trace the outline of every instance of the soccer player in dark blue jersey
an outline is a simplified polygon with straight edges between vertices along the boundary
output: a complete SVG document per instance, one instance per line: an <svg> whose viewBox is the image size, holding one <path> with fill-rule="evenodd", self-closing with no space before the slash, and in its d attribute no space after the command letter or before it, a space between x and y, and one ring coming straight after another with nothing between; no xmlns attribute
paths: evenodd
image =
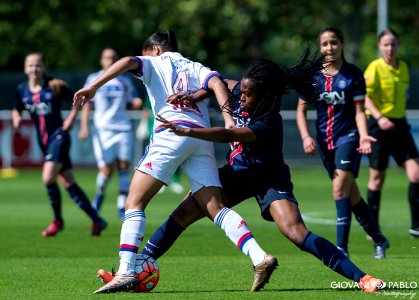
<svg viewBox="0 0 419 300"><path fill-rule="evenodd" d="M23 110L28 111L35 126L39 144L45 160L43 166L42 176L54 214L54 221L42 232L42 236L47 237L54 236L65 227L61 210L61 193L56 182L57 178L67 190L73 201L92 219L91 235L99 235L106 226L106 222L93 210L86 195L76 182L72 170L72 164L69 156L70 146L70 139L69 130L77 114L77 107L73 108L67 118L63 121L61 113L61 100L72 102L73 92L63 80L46 77L44 59L41 53L34 52L27 55L25 59L24 70L28 80L18 85L17 90L15 106L12 112L13 128L18 128L21 122L21 114Z"/></svg>
<svg viewBox="0 0 419 300"><path fill-rule="evenodd" d="M363 272L345 256L329 241L309 231L304 224L293 191L293 185L290 178L290 170L284 161L282 149L283 139L283 125L280 113L281 97L290 87L309 99L316 98L317 90L312 76L322 69L322 58L309 59L311 52L307 50L298 64L290 68L284 68L271 61L264 59L255 61L245 73L241 82L227 80L229 87L232 91L231 102L231 111L237 128L223 128L219 127L196 129L178 126L160 117L159 121L168 129L181 136L189 136L210 141L231 143L235 146L227 154L228 163L219 169L219 174L225 195L225 205L231 207L247 199L255 197L260 207L262 217L268 221L274 221L281 232L300 249L310 253L319 259L327 266L342 275L356 282L363 290L371 292L377 291L382 281ZM189 193L185 199L172 213L166 222L157 229L147 243L142 252L156 259L165 253L188 226L205 216L202 209ZM268 282L273 269L259 273L255 268L255 274L260 277L258 288L251 291L258 291ZM107 283L114 275L99 269L98 275Z"/></svg>
<svg viewBox="0 0 419 300"><path fill-rule="evenodd" d="M318 38L320 51L325 57L327 65L317 77L321 90L315 105L317 113L317 142L310 136L306 115L309 106L305 99L299 99L297 111L297 123L303 143L305 153L314 155L317 148L324 165L333 183L333 195L335 202L337 215L336 224L337 246L344 254L348 256L348 242L352 212L353 211L358 221L375 243L375 259L385 258L385 251L389 246L389 242L381 233L373 218L369 207L361 197L356 181L358 174L362 154L367 154L371 152L371 143L376 140L368 135L364 107L366 89L362 71L354 65L347 62L344 57L343 50L343 34L338 28L330 27L321 31Z"/></svg>

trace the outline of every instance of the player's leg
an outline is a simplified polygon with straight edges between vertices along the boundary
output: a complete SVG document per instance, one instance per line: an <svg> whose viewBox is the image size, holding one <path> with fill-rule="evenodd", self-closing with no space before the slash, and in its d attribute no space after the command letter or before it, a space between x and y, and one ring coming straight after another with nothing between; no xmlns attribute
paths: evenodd
<svg viewBox="0 0 419 300"><path fill-rule="evenodd" d="M410 159L405 162L406 173L409 180L409 186L408 195L410 207L411 215L411 227L408 232L414 237L419 237L419 159L415 159Z"/></svg>
<svg viewBox="0 0 419 300"><path fill-rule="evenodd" d="M183 170L188 178L193 196L204 213L208 217L219 227L223 230L229 238L240 250L251 258L254 266L263 262L266 254L260 247L256 241L244 220L237 212L226 207L225 204L227 199L221 188L221 183L220 178L224 178L228 175L223 173L226 168L220 169L220 174L217 168L214 153L213 144L202 140L198 142L191 140L198 149L196 155L192 155L182 165ZM228 184L224 180L223 184L230 185L230 189L240 189L244 191L252 186L239 181L237 185L232 181ZM235 175L234 170L230 168L227 172L236 180L238 180Z"/></svg>
<svg viewBox="0 0 419 300"><path fill-rule="evenodd" d="M254 280L251 291L259 291L268 281L271 274L278 264L277 259L270 254L267 253L260 247L249 228L245 220L236 212L224 206L221 199L223 200L222 189L218 187L204 187L194 193L194 197L201 208L214 223L224 231L229 239L246 255L249 256L255 269Z"/></svg>
<svg viewBox="0 0 419 300"><path fill-rule="evenodd" d="M119 217L123 220L125 213L125 204L129 189L130 183L131 167L131 163L130 163L133 159L133 154L134 144L132 132L119 132L118 135L118 141L116 145L116 153L118 173L118 189L117 206Z"/></svg>
<svg viewBox="0 0 419 300"><path fill-rule="evenodd" d="M369 178L367 186L367 201L376 224L380 229L379 220L379 214L381 199L381 193L386 177L386 170L388 166L390 152L389 147L388 134L380 129L376 121L372 118L368 118L368 133L378 140L372 144L372 152L368 155L369 165Z"/></svg>
<svg viewBox="0 0 419 300"><path fill-rule="evenodd" d="M354 179L352 173L346 170L336 169L335 171L335 175L333 179L333 196L335 200L336 212L336 239L338 248L344 255L348 256L348 243L351 223L352 213L352 208L350 194L350 190Z"/></svg>
<svg viewBox="0 0 419 300"><path fill-rule="evenodd" d="M103 203L105 195L105 190L113 171L113 165L101 165L103 166L99 167L98 172L96 178L96 194L94 200L92 201L92 205L93 209L99 212Z"/></svg>
<svg viewBox="0 0 419 300"><path fill-rule="evenodd" d="M51 206L53 211L54 218L52 222L46 229L41 232L42 236L47 237L54 236L60 231L64 229L64 221L62 217L62 204L61 193L56 181L57 176L62 165L55 161L45 161L43 165L42 174L42 178L43 182L46 187L49 200Z"/></svg>
<svg viewBox="0 0 419 300"><path fill-rule="evenodd" d="M367 198L368 204L375 222L379 228L379 213L381 201L381 192L385 181L386 175L386 170L380 170L369 167L369 179L367 187L368 188L367 193Z"/></svg>
<svg viewBox="0 0 419 300"><path fill-rule="evenodd" d="M362 226L366 233L371 237L374 242L375 253L374 258L379 259L385 258L386 254L386 250L390 245L389 241L385 238L376 224L374 220L371 212L369 207L366 203L362 198L360 194L358 186L355 180L354 181L351 188L351 196L352 210L358 223Z"/></svg>
<svg viewBox="0 0 419 300"><path fill-rule="evenodd" d="M130 165L129 161L123 160L118 160L117 165L118 163L118 187L117 208L120 219L124 219L125 213L125 205L129 189L130 183Z"/></svg>
<svg viewBox="0 0 419 300"><path fill-rule="evenodd" d="M96 291L94 293L106 293L132 289L138 280L134 272L137 253L139 247L143 239L146 226L146 218L145 209L152 198L159 190L163 184L163 182L153 177L138 170L136 170L131 181L130 188L126 203L125 219L122 225L120 237L120 246L119 250L120 262L117 274L111 281Z"/></svg>
<svg viewBox="0 0 419 300"><path fill-rule="evenodd" d="M371 277L361 270L348 258L342 253L330 242L324 238L313 233L306 228L296 203L285 199L273 201L269 207L269 211L276 224L282 233L303 251L306 251L319 259L329 268L347 278L353 280L359 284L363 290L370 291L378 291L377 285L382 285L382 280Z"/></svg>
<svg viewBox="0 0 419 300"><path fill-rule="evenodd" d="M105 197L105 190L109 182L109 180L113 172L115 156L113 152L113 142L111 145L108 140L112 139L112 131L101 131L99 132L95 130L92 139L94 154L97 164L98 168L98 172L96 178L96 193L95 197L92 202L92 207L99 212Z"/></svg>
<svg viewBox="0 0 419 300"><path fill-rule="evenodd" d="M410 132L410 128L406 121L402 121L400 125L396 123L396 129L398 133L394 138L395 140L399 138L397 147L392 148L392 154L398 165L404 167L409 181L408 197L411 215L411 226L408 232L414 237L419 237L419 154L413 138Z"/></svg>
<svg viewBox="0 0 419 300"><path fill-rule="evenodd" d="M64 165L58 177L60 182L66 189L73 202L79 206L86 214L92 221L91 230L91 234L94 236L99 236L103 230L107 227L107 222L99 216L98 212L93 209L88 198L86 194L83 190L77 183L74 176L73 172L71 168L65 168Z"/></svg>

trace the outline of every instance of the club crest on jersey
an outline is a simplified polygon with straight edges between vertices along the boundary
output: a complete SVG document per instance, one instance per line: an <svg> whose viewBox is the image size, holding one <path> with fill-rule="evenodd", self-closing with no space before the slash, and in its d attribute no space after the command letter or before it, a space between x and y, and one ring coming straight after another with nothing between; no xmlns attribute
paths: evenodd
<svg viewBox="0 0 419 300"><path fill-rule="evenodd" d="M338 83L338 87L341 89L344 89L346 86L346 82L344 80L340 80Z"/></svg>

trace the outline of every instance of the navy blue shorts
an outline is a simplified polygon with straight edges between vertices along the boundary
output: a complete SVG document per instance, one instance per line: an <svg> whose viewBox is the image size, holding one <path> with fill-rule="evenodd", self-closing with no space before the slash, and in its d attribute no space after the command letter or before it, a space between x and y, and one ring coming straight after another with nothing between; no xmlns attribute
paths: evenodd
<svg viewBox="0 0 419 300"><path fill-rule="evenodd" d="M226 165L219 169L219 175L222 186L227 198L227 203L224 204L228 207L232 207L249 198L255 197L260 208L262 217L268 221L274 221L269 211L269 207L272 202L278 200L288 200L297 204L298 204L293 193L293 185L290 179L290 172L288 166L284 164L281 169L276 170L272 172L261 173L257 173L248 170L240 171L235 171L230 165Z"/></svg>
<svg viewBox="0 0 419 300"><path fill-rule="evenodd" d="M375 119L371 117L368 117L368 130L369 134L377 139L377 142L372 144L372 153L368 155L369 159L370 167L377 170L384 170L388 167L389 161L389 157L392 156L396 162L398 166L403 166L404 162L409 159L414 159L419 157L417 148L411 133L410 130L410 126L405 118L401 119L389 119L396 125L392 130L384 131L380 129Z"/></svg>
<svg viewBox="0 0 419 300"><path fill-rule="evenodd" d="M44 157L45 161L57 162L62 164L61 172L72 168L72 163L69 155L71 143L70 135L67 131L57 130L49 137L48 143L47 150Z"/></svg>
<svg viewBox="0 0 419 300"><path fill-rule="evenodd" d="M356 150L359 145L355 142L347 142L332 150L328 150L325 146L319 146L319 153L322 160L324 166L330 178L333 179L334 177L335 170L338 169L352 172L354 177L357 178L358 176L360 165L362 155Z"/></svg>

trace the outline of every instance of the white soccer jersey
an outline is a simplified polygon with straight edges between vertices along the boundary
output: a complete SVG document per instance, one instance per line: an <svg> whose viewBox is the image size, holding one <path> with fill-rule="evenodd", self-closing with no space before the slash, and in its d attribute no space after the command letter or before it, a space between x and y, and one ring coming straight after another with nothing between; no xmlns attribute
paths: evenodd
<svg viewBox="0 0 419 300"><path fill-rule="evenodd" d="M168 96L178 92L188 92L193 93L202 88L206 88L209 79L213 76L220 76L217 72L213 72L208 68L199 63L191 61L183 57L180 53L170 52L166 52L161 55L156 57L144 56L136 56L140 63L139 69L132 73L143 81L146 87L150 101L154 116L158 114L170 121L188 126L188 122L203 127L210 127L210 123L208 111L205 102L198 102L195 107L181 108L171 104L166 103L165 100ZM154 124L155 131L158 130L160 123L156 121Z"/></svg>
<svg viewBox="0 0 419 300"><path fill-rule="evenodd" d="M93 100L94 106L94 125L99 130L107 130L128 131L132 130L132 125L127 110L127 104L132 101L133 98L138 96L137 92L132 83L130 78L124 74L111 80L98 89ZM86 80L85 86L87 86L104 72L102 70L89 75Z"/></svg>

